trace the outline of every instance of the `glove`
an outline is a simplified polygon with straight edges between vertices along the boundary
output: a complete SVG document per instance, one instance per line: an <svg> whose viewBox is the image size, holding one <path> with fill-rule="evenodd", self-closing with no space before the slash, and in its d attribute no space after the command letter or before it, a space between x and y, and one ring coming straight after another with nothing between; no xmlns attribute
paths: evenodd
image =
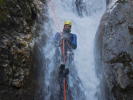
<svg viewBox="0 0 133 100"><path fill-rule="evenodd" d="M62 39L65 40L69 40L70 38L69 34L68 33L64 33L61 37L61 41Z"/></svg>

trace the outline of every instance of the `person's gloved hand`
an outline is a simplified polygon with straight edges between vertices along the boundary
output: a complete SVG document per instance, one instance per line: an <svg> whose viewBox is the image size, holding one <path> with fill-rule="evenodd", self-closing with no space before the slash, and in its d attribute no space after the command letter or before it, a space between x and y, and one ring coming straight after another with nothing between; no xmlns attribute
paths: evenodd
<svg viewBox="0 0 133 100"><path fill-rule="evenodd" d="M64 40L69 40L70 38L68 33L64 33L63 35L62 33L61 40L63 39Z"/></svg>

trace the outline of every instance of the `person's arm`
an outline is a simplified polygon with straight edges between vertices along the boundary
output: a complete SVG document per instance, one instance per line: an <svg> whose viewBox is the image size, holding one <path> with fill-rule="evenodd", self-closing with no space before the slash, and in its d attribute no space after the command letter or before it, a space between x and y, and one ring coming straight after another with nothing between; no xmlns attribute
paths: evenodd
<svg viewBox="0 0 133 100"><path fill-rule="evenodd" d="M77 47L77 36L74 34L72 34L70 44L73 49L76 49Z"/></svg>

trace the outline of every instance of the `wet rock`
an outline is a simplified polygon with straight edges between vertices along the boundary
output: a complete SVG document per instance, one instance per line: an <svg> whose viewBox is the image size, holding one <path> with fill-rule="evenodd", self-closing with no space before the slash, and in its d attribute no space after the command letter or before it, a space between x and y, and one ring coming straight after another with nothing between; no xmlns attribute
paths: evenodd
<svg viewBox="0 0 133 100"><path fill-rule="evenodd" d="M12 86L17 87L15 88L20 88L22 85L22 81L19 79L14 79L12 82Z"/></svg>
<svg viewBox="0 0 133 100"><path fill-rule="evenodd" d="M119 68L117 71L117 76L118 74L117 79L117 81L120 87L123 89L127 88L127 87L129 84L129 79L127 75L127 74L124 73L123 69Z"/></svg>
<svg viewBox="0 0 133 100"><path fill-rule="evenodd" d="M33 65L33 57L32 52L33 46L33 42L38 34L36 30L37 30L37 26L41 18L45 2L44 1L46 0L0 0L0 100L33 100L34 94L36 89L35 87L36 82L34 82L34 78L33 75L36 71L34 73L35 68ZM5 96L6 93L9 96Z"/></svg>
<svg viewBox="0 0 133 100"><path fill-rule="evenodd" d="M82 16L85 15L83 14L88 15L88 11L87 13L85 2L82 0L76 0L75 3L77 12L79 16Z"/></svg>
<svg viewBox="0 0 133 100"><path fill-rule="evenodd" d="M113 0L106 0L106 4L109 5L112 1Z"/></svg>
<svg viewBox="0 0 133 100"><path fill-rule="evenodd" d="M133 40L133 34L132 36L133 28L132 29L133 22L133 1L131 0L119 0L114 3L110 4L110 7L108 7L106 12L103 17L101 21L101 23L97 32L96 41L97 41L96 46L96 50L98 54L100 59L97 59L100 63L102 73L102 77L101 79L104 85L102 88L104 92L105 91L106 91L104 95L105 99L106 100L133 100L133 95L132 97L133 89L133 48L132 44ZM114 2L114 0L109 0L109 2Z"/></svg>

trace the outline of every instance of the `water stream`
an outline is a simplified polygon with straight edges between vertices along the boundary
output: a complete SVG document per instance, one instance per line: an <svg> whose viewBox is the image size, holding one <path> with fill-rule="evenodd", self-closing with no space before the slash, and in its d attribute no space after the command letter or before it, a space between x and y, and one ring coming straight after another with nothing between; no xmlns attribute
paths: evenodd
<svg viewBox="0 0 133 100"><path fill-rule="evenodd" d="M94 40L95 36L101 17L103 14L105 10L105 0L49 0L48 2L47 0L48 6L48 14L49 20L44 26L45 34L46 34L48 38L47 43L43 50L47 63L45 74L45 83L44 85L47 92L46 92L44 100L50 100L52 94L53 94L51 90L52 84L51 84L53 77L52 79L53 72L56 68L53 62L53 58L55 49L53 46L53 38L56 32L61 32L63 28L63 24L65 20L71 20L73 24L72 27L72 33L76 34L78 38L78 46L76 50L74 51L75 53L74 60L75 66L75 70L77 70L72 72L76 74L72 74L70 77L74 77L72 75L75 75L80 81L77 87L82 91L84 95L86 100L98 100L97 94L99 91L99 85L100 81L97 77L95 69L94 52ZM80 95L81 94L74 95L73 93L73 96L77 96L73 99L76 100L81 100ZM70 82L69 85L71 85L75 82L74 78L70 78ZM77 91L78 89L77 90L73 90L73 91Z"/></svg>

